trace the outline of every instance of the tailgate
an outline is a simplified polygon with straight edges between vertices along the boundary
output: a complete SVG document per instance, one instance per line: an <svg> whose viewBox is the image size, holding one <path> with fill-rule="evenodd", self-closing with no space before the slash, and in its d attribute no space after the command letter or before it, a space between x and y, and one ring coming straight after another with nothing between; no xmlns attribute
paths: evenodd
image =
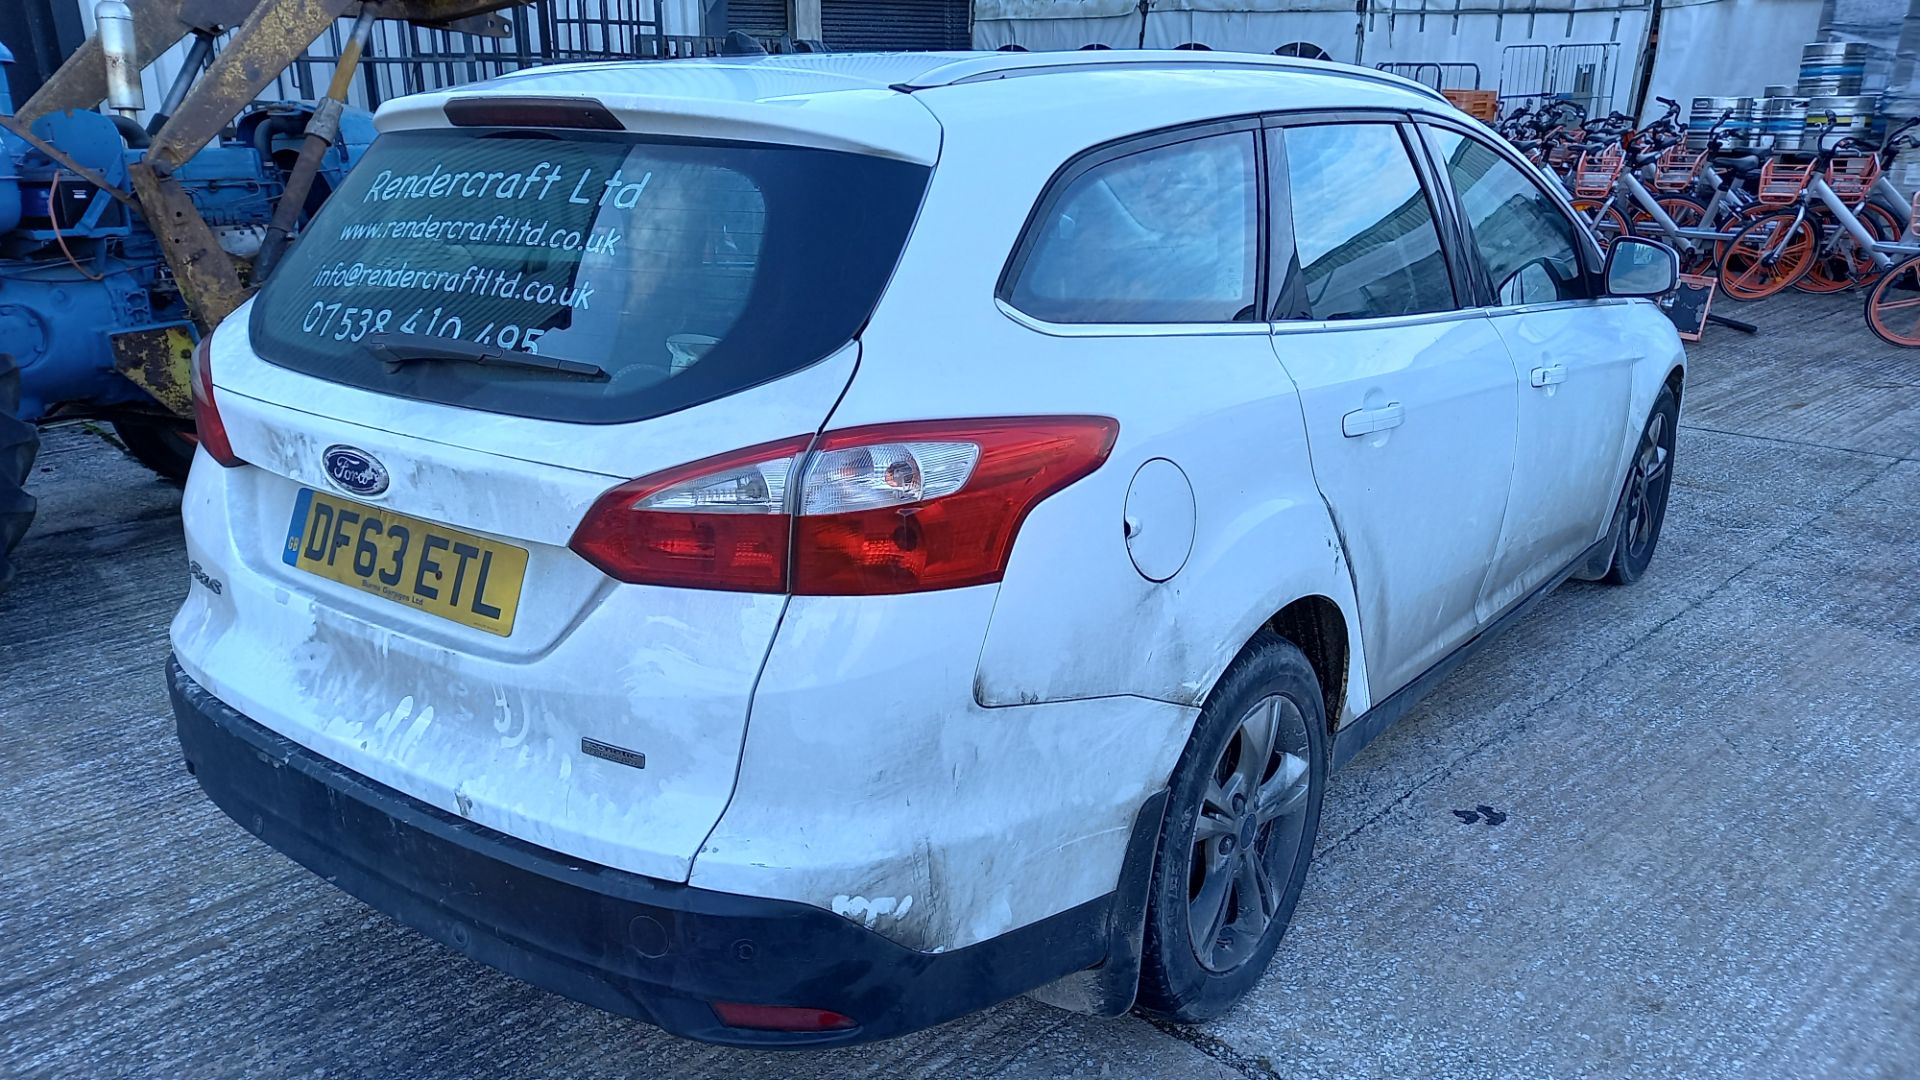
<svg viewBox="0 0 1920 1080"><path fill-rule="evenodd" d="M618 583L566 546L592 504L622 482L749 445L817 432L855 371L858 333L898 257L927 176L926 167L813 149L604 134L558 141L538 132L481 130L384 134L318 215L259 296L225 323L205 354L217 409L240 467L198 458L185 499L189 552L203 576L174 625L175 651L188 675L254 720L368 777L479 823L585 860L679 881L732 793L752 688L786 601L783 594Z"/></svg>

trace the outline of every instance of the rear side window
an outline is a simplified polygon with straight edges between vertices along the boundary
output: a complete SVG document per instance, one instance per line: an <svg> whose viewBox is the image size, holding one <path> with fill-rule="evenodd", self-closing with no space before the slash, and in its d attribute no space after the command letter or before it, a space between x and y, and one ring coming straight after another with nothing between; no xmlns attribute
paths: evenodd
<svg viewBox="0 0 1920 1080"><path fill-rule="evenodd" d="M925 188L927 168L883 159L807 148L636 137L462 130L403 132L381 136L326 204L258 297L251 324L254 347L265 359L312 375L400 396L528 417L598 423L641 420L719 398L801 368L845 345L866 322L896 262ZM373 346L395 335L443 339L496 352L576 361L605 370L605 377L445 359L387 365Z"/></svg>
<svg viewBox="0 0 1920 1080"><path fill-rule="evenodd" d="M1418 314L1454 309L1455 300L1432 209L1397 127L1379 122L1287 127L1283 137L1297 259L1285 294L1293 310L1282 310L1281 317L1333 320Z"/></svg>
<svg viewBox="0 0 1920 1080"><path fill-rule="evenodd" d="M1221 322L1253 318L1256 293L1257 221L1258 205L1256 148L1252 131L1196 138L1136 152L1099 163L1068 182L1045 207L1029 233L1025 253L1003 298L1034 318L1061 323L1168 323Z"/></svg>
<svg viewBox="0 0 1920 1080"><path fill-rule="evenodd" d="M1448 129L1428 128L1429 136L1447 169L1473 239L1473 246L1503 307L1588 298L1593 295L1583 272L1575 226L1541 187L1487 145Z"/></svg>

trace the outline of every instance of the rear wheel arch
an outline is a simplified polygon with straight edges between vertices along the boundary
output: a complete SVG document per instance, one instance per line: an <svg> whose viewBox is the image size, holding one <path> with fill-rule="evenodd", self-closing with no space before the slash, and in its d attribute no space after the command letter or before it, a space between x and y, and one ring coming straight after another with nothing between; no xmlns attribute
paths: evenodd
<svg viewBox="0 0 1920 1080"><path fill-rule="evenodd" d="M1337 728L1344 710L1350 674L1351 643L1346 617L1336 601L1324 595L1315 594L1300 597L1287 604L1264 623L1263 627L1291 643L1305 655L1318 679L1324 700L1329 730Z"/></svg>

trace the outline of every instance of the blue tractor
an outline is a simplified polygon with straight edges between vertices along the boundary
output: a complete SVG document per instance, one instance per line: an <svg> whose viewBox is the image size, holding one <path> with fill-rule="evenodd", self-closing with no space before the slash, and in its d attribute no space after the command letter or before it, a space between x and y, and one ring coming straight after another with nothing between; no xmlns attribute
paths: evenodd
<svg viewBox="0 0 1920 1080"><path fill-rule="evenodd" d="M517 0L143 0L139 25L121 0L103 0L96 12L97 32L17 112L6 82L12 56L0 45L0 589L14 576L11 552L31 524L36 502L25 487L38 447L38 425L85 418L110 425L131 455L169 479L183 479L194 450L189 366L196 342L249 295L296 228L341 180L375 134L369 114L344 107L351 75L374 18L397 18L444 27ZM314 103L260 104L258 96L320 33L358 10L349 54L343 53L327 96ZM144 108L138 73L173 44L192 36L187 62L148 125L132 118Z"/></svg>

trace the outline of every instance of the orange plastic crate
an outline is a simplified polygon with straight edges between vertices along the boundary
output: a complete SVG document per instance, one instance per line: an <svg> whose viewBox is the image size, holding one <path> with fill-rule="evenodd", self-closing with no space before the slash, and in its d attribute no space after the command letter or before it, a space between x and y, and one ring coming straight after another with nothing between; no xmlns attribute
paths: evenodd
<svg viewBox="0 0 1920 1080"><path fill-rule="evenodd" d="M1474 90L1450 89L1442 91L1443 95L1459 109L1476 119L1490 123L1498 119L1498 92L1491 90Z"/></svg>

